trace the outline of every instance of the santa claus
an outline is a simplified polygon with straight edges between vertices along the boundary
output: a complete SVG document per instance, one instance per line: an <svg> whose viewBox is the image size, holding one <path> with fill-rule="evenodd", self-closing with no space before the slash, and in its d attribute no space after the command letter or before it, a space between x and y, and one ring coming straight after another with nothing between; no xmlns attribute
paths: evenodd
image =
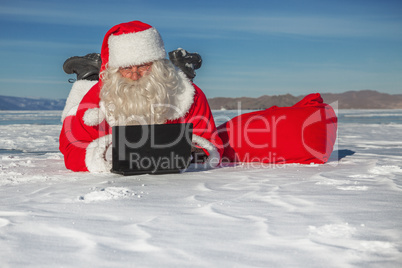
<svg viewBox="0 0 402 268"><path fill-rule="evenodd" d="M64 156L66 167L74 171L109 172L111 167L110 155L112 139L112 126L121 125L168 124L175 123L193 123L193 151L201 155L206 166L215 167L223 161L236 162L257 162L278 164L291 163L311 164L327 162L333 150L337 129L337 117L332 107L324 103L319 93L310 94L291 107L272 107L268 109L239 115L216 128L208 102L203 92L192 81L194 74L188 69L184 69L185 73L167 60L163 42L157 30L149 25L138 21L134 21L113 26L105 35L101 51L101 63L94 61L94 65L100 64L99 82L98 75L88 71L78 76L79 80L74 83L62 115L63 126L60 136L60 149Z"/></svg>
<svg viewBox="0 0 402 268"><path fill-rule="evenodd" d="M111 127L119 125L193 123L193 150L204 153L207 165L214 167L220 163L223 150L221 140L218 135L211 111L204 93L179 69L166 59L166 54L162 38L156 29L138 20L113 26L105 35L101 51L100 81L82 80L75 82L66 103L62 117L63 125L60 137L60 151L63 153L66 167L74 171L109 172L111 167L111 163L108 158L111 147Z"/></svg>

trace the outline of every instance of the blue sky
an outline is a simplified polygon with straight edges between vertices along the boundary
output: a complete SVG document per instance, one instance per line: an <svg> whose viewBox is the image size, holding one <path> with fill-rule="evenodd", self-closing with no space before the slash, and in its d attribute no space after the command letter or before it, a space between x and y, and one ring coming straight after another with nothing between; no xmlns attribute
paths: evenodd
<svg viewBox="0 0 402 268"><path fill-rule="evenodd" d="M16 0L10 1L0 0L0 95L27 97L66 98L71 87L67 80L76 76L64 74L62 66L67 57L95 52L99 52L104 35L113 25L133 20L141 20L157 28L163 37L167 52L181 47L191 52L199 52L203 58L203 66L197 73L195 83L201 87L208 97L228 97L274 95L286 94L303 95L314 92L341 92L352 90L372 89L392 94L402 94L402 0L339 0L335 1L317 0L240 0L187 1L176 0L138 1L134 0L106 1L99 0L95 1Z"/></svg>

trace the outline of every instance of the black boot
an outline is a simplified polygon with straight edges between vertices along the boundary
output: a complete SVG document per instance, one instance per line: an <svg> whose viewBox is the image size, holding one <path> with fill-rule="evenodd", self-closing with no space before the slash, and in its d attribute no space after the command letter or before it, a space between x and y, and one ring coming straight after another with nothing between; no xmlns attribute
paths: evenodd
<svg viewBox="0 0 402 268"><path fill-rule="evenodd" d="M177 48L179 49L172 51L167 54L169 54L169 58L173 64L180 68L187 76L191 81L193 80L196 75L195 70L200 68L202 64L202 60L201 56L197 53L190 53L185 50L181 48Z"/></svg>
<svg viewBox="0 0 402 268"><path fill-rule="evenodd" d="M101 65L101 58L99 53L91 53L84 56L77 56L71 57L66 60L63 65L63 70L68 74L73 74L73 73L77 74L77 80L90 80L94 81L99 80L99 76Z"/></svg>

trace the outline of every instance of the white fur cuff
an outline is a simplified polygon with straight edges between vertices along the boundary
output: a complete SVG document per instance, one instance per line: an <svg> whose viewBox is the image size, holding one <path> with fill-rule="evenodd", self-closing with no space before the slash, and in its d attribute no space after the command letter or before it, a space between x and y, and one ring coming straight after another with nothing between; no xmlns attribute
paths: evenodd
<svg viewBox="0 0 402 268"><path fill-rule="evenodd" d="M79 80L75 82L74 83L69 94L68 98L67 98L65 107L62 113L62 116L61 121L63 122L64 120L67 116L76 115L77 110L80 103L83 98L87 93L97 82L98 81L81 80Z"/></svg>
<svg viewBox="0 0 402 268"><path fill-rule="evenodd" d="M86 151L85 161L88 171L93 172L109 172L112 167L112 164L106 160L106 153L108 149L112 143L112 134L107 135L99 138L90 143L87 148Z"/></svg>
<svg viewBox="0 0 402 268"><path fill-rule="evenodd" d="M208 166L208 167L213 168L217 167L220 163L220 156L219 152L215 146L215 145L206 139L197 135L193 135L192 142L207 150L209 154L208 159L207 159L205 164L209 165Z"/></svg>

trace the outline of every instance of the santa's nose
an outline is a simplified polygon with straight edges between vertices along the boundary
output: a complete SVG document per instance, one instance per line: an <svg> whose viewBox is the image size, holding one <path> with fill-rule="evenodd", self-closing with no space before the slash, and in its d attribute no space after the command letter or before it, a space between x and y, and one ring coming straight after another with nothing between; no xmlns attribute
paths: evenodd
<svg viewBox="0 0 402 268"><path fill-rule="evenodd" d="M135 69L133 68L131 72L131 76L129 78L134 81L135 81L141 78L143 76L139 74L138 70L139 69L135 67Z"/></svg>

